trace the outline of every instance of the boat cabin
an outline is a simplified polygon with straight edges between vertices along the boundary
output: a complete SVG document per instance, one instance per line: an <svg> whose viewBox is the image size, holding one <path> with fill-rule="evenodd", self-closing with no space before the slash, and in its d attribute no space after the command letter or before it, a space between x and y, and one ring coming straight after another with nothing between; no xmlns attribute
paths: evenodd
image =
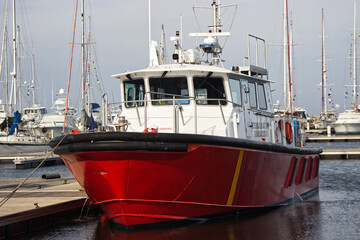
<svg viewBox="0 0 360 240"><path fill-rule="evenodd" d="M187 64L174 64L172 65L161 65L157 67L112 76L120 79L122 100L121 105L122 111L121 115L126 117L128 124L127 131L141 132L149 128L154 128L157 132L180 133L190 133L234 137L238 138L255 139L262 141L273 141L272 125L274 114L270 90L270 81L262 77L252 76L254 72L244 74L236 70L232 71L218 67Z"/></svg>

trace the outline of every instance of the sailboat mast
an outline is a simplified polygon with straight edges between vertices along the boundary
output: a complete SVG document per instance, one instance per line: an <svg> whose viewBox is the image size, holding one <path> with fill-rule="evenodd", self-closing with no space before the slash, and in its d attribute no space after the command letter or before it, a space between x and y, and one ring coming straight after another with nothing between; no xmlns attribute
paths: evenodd
<svg viewBox="0 0 360 240"><path fill-rule="evenodd" d="M16 74L17 76L16 70L17 72L17 53L16 34L16 24L15 5L15 0L13 0L13 72L11 72L12 79L14 88L14 112L18 111L17 110L17 78Z"/></svg>
<svg viewBox="0 0 360 240"><path fill-rule="evenodd" d="M82 105L81 109L84 110L85 108L85 80L84 82L85 76L84 72L85 64L85 52L84 46L85 42L84 23L84 0L82 0L81 3L81 22L82 26L81 31L81 68L82 92Z"/></svg>
<svg viewBox="0 0 360 240"><path fill-rule="evenodd" d="M355 110L358 111L358 105L357 86L357 53L356 42L357 37L356 32L356 0L354 0L354 29L353 48L353 52L354 50L353 57L353 90L354 100Z"/></svg>
<svg viewBox="0 0 360 240"><path fill-rule="evenodd" d="M287 10L286 8L287 2L288 1L284 0L284 4L283 23L283 28L284 26L283 33L283 62L284 66L283 71L283 97L284 113L288 111L287 96L287 80L286 63L287 65L286 56L286 49L287 51L286 44L287 40L286 37L287 27L286 29L287 21L286 23Z"/></svg>
<svg viewBox="0 0 360 240"><path fill-rule="evenodd" d="M289 33L289 28L288 11L288 1L286 0L286 24L287 32L286 30L287 48L287 53L288 71L288 92L289 106L290 108L289 111L291 115L293 111L292 100L292 90L291 86L292 84L291 73L290 56L290 50Z"/></svg>
<svg viewBox="0 0 360 240"><path fill-rule="evenodd" d="M91 30L91 18L89 15L89 31L88 35L87 52L87 59L86 63L87 81L86 80L87 88L86 86L87 92L87 109L90 116L91 113L91 105L90 92L91 94L90 87L90 68L91 52L90 44Z"/></svg>
<svg viewBox="0 0 360 240"><path fill-rule="evenodd" d="M2 74L3 67L2 69L3 63L3 59L5 55L5 74L6 90L5 109L5 118L8 119L8 84L7 65L7 25L8 7L8 0L6 0L6 7L3 32L2 46L1 51L0 70L0 77Z"/></svg>
<svg viewBox="0 0 360 240"><path fill-rule="evenodd" d="M33 107L35 107L35 65L34 54L32 54L32 87L33 93L32 95L33 99Z"/></svg>
<svg viewBox="0 0 360 240"><path fill-rule="evenodd" d="M290 73L292 77L292 82L293 86L292 89L294 93L296 92L295 89L295 85L293 80L294 78L294 50L293 33L293 25L292 16L292 12L290 12L290 22L289 20L290 27L289 31L290 35L289 45L290 55L289 60L290 68ZM291 96L293 103L295 106L296 109L296 101L295 97Z"/></svg>
<svg viewBox="0 0 360 240"><path fill-rule="evenodd" d="M321 82L322 90L322 114L327 115L327 111L326 96L326 74L325 55L325 37L324 18L324 9L322 9L322 84Z"/></svg>
<svg viewBox="0 0 360 240"><path fill-rule="evenodd" d="M21 89L21 68L20 66L21 62L21 58L20 49L21 51L20 42L20 27L18 24L17 29L17 33L18 31L17 38L18 39L17 42L18 46L17 51L17 57L18 61L17 66L17 86L18 84L17 94L16 96L18 100L18 108L21 112L22 106Z"/></svg>

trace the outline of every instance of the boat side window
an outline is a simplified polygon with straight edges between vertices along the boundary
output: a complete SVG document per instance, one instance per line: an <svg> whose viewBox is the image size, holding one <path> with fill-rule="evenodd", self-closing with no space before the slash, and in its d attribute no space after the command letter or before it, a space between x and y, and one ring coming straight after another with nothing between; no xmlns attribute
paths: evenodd
<svg viewBox="0 0 360 240"><path fill-rule="evenodd" d="M229 82L231 93L233 105L234 104L241 106L242 105L241 96L241 92L240 81L235 79L229 79Z"/></svg>
<svg viewBox="0 0 360 240"><path fill-rule="evenodd" d="M204 77L195 77L193 78L195 93L196 103L202 105L218 105L220 100L221 105L225 105L227 104L226 100L225 89L224 91L223 79L219 77L210 78Z"/></svg>
<svg viewBox="0 0 360 240"><path fill-rule="evenodd" d="M256 87L255 83L248 82L250 83L248 83L249 91L249 98L250 108L255 108L256 110L257 106L257 102L256 91Z"/></svg>
<svg viewBox="0 0 360 240"><path fill-rule="evenodd" d="M125 107L129 108L137 106L144 106L144 97L145 91L144 80L142 79L137 79L139 80L125 81L124 82L124 89L125 103Z"/></svg>
<svg viewBox="0 0 360 240"><path fill-rule="evenodd" d="M263 84L258 84L258 94L259 104L259 108L262 110L267 110L267 106L265 93L265 89Z"/></svg>
<svg viewBox="0 0 360 240"><path fill-rule="evenodd" d="M176 99L175 104L189 104L189 94L187 81L187 77L168 77L166 78L162 77L157 78L151 78L149 79L151 95L152 105L172 105L174 97Z"/></svg>

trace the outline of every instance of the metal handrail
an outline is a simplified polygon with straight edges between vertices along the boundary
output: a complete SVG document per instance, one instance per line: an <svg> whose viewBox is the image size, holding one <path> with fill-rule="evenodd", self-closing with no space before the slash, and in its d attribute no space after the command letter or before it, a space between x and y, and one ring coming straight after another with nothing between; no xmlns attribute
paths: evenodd
<svg viewBox="0 0 360 240"><path fill-rule="evenodd" d="M188 96L173 94L154 92L148 91L150 92L145 92L143 100L138 100L122 101L118 102L108 103L109 107L111 105L135 103L134 106L136 108L137 116L140 125L142 125L141 121L141 117L139 111L139 107L140 103L145 103L141 106L144 107L144 123L146 129L147 125L148 118L147 113L148 103L156 101L172 101L172 104L167 106L173 105L173 119L174 131L178 133L178 117L180 112L180 114L183 126L186 126L183 114L184 108L181 106L190 104L192 101L194 104L194 130L196 135L198 130L197 127L198 116L197 115L197 109L198 105L208 105L206 104L199 104L199 101L217 101L220 111L221 117L223 121L224 125L226 125L226 121L222 102L233 104L237 106L242 106L234 102L226 99L206 98L199 98ZM149 94L161 94L164 96L170 96L173 98L153 99L148 99ZM179 98L182 100L188 101L190 102L185 104L181 102ZM216 105L210 104L214 107Z"/></svg>

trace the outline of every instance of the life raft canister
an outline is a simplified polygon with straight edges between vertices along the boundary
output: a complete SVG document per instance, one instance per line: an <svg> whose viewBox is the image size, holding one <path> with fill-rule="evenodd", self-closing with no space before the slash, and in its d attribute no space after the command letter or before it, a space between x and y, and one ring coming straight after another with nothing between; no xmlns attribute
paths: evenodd
<svg viewBox="0 0 360 240"><path fill-rule="evenodd" d="M285 125L286 139L287 143L290 144L291 144L293 140L293 136L292 127L289 121L287 121Z"/></svg>
<svg viewBox="0 0 360 240"><path fill-rule="evenodd" d="M146 133L157 133L157 130L154 128L146 128L146 130L145 128L143 132Z"/></svg>
<svg viewBox="0 0 360 240"><path fill-rule="evenodd" d="M70 131L70 134L78 134L80 132L78 130L74 129Z"/></svg>

